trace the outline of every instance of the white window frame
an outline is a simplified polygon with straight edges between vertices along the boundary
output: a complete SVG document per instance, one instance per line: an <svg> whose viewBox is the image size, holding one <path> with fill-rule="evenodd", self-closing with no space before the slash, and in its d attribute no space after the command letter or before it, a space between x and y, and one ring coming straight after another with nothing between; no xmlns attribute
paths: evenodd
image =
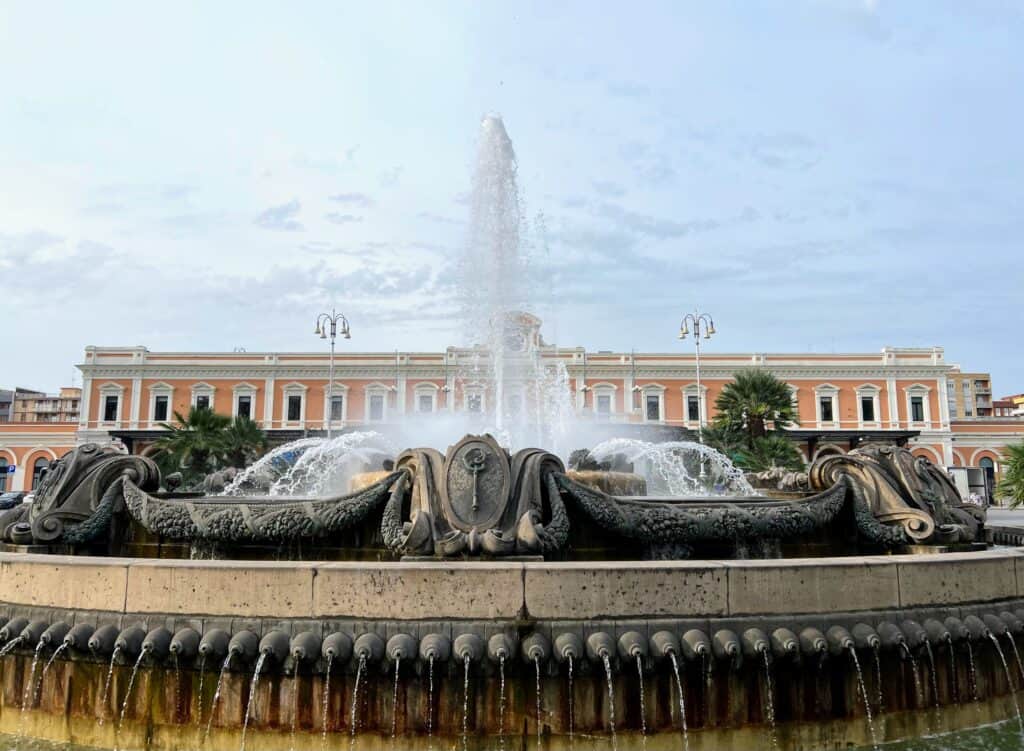
<svg viewBox="0 0 1024 751"><path fill-rule="evenodd" d="M241 383L233 387L232 394L232 418L238 418L238 407L239 397L246 396L250 397L250 414L249 418L254 421L256 420L256 395L258 390L255 385L248 383Z"/></svg>
<svg viewBox="0 0 1024 751"><path fill-rule="evenodd" d="M904 388L905 397L906 419L908 427L925 427L929 425L932 420L930 404L930 393L932 389L926 385L921 383L917 383ZM912 398L919 395L922 399L923 413L924 421L913 421L912 404Z"/></svg>
<svg viewBox="0 0 1024 751"><path fill-rule="evenodd" d="M871 384L864 384L856 388L857 400L857 412L858 424L860 428L880 428L882 424L880 405L880 395L881 389L877 385ZM865 421L863 413L862 400L869 397L872 399L874 419L870 421Z"/></svg>
<svg viewBox="0 0 1024 751"><path fill-rule="evenodd" d="M438 395L440 388L437 384L429 382L419 383L414 386L413 393L414 400L413 411L418 414L437 413L438 405ZM425 396L431 399L431 404L429 412L420 409L420 399Z"/></svg>
<svg viewBox="0 0 1024 751"><path fill-rule="evenodd" d="M97 423L100 426L119 426L123 420L124 400L124 395L125 387L119 384L112 382L101 384L98 391L100 397L98 406ZM104 419L107 397L114 396L117 398L117 407L115 420L111 422Z"/></svg>
<svg viewBox="0 0 1024 751"><path fill-rule="evenodd" d="M329 396L332 398L336 396L342 397L342 404L341 417L330 422L332 426L336 424L343 426L347 421L347 412L349 404L349 389L347 385L335 380L329 394L328 385L323 386L324 398L323 423L325 427L330 419L330 412L331 406Z"/></svg>
<svg viewBox="0 0 1024 751"><path fill-rule="evenodd" d="M592 392L592 411L595 418L613 420L619 413L617 396L618 388L616 384L608 382L599 382L590 387ZM598 396L606 396L610 398L610 408L607 415L603 416L598 412Z"/></svg>
<svg viewBox="0 0 1024 751"><path fill-rule="evenodd" d="M641 401L640 405L642 421L646 423L665 423L665 394L666 390L664 386L660 384L644 384L641 388ZM659 400L659 418L657 421L648 419L647 412L647 402L648 396L653 394L658 396Z"/></svg>
<svg viewBox="0 0 1024 751"><path fill-rule="evenodd" d="M381 383L375 383L365 386L364 409L364 423L386 423L388 419L389 409L389 400L388 395L394 391L394 386ZM383 400L382 415L380 420L373 420L371 417L371 396L382 396Z"/></svg>
<svg viewBox="0 0 1024 751"><path fill-rule="evenodd" d="M841 427L840 400L840 389L836 386L829 383L825 383L815 387L815 417L816 427L837 429ZM822 420L821 400L826 397L831 398L833 418L832 421L826 422Z"/></svg>
<svg viewBox="0 0 1024 751"><path fill-rule="evenodd" d="M284 427L296 427L301 429L305 429L306 419L306 413L308 401L307 397L308 387L302 383L296 382L291 382L282 387L282 408L280 424ZM288 420L288 403L291 396L300 396L300 415L298 421Z"/></svg>
<svg viewBox="0 0 1024 751"><path fill-rule="evenodd" d="M215 396L216 388L210 384L205 382L200 382L192 385L191 390L190 404L193 408L197 406L197 400L199 396L207 396L209 400L209 409L215 412Z"/></svg>
<svg viewBox="0 0 1024 751"><path fill-rule="evenodd" d="M173 403L173 394L174 390L173 386L164 382L159 382L148 386L149 392L148 421L151 426L156 425L161 422L172 422L174 412ZM160 396L166 396L168 400L168 410L167 417L162 421L156 418L155 413L156 399Z"/></svg>
<svg viewBox="0 0 1024 751"><path fill-rule="evenodd" d="M463 411L470 414L486 414L487 408L486 389L482 386L473 385L475 386L468 386L463 389ZM479 412L472 412L469 408L469 401L472 396L479 396L480 400L480 408Z"/></svg>
<svg viewBox="0 0 1024 751"><path fill-rule="evenodd" d="M696 381L681 387L683 415L683 426L689 428L694 428L708 425L707 404L707 394L708 388L702 383L699 390ZM691 420L689 414L689 397L696 396L698 399L698 421Z"/></svg>

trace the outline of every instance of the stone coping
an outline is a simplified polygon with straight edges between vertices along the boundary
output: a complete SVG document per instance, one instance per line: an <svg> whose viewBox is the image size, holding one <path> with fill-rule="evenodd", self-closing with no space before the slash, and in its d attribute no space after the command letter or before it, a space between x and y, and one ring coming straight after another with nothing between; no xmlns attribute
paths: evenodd
<svg viewBox="0 0 1024 751"><path fill-rule="evenodd" d="M830 613L963 605L1024 598L1024 548L1006 548L979 552L923 555L729 561L493 562L489 561L335 562L193 561L0 553L0 601L6 605L122 613L241 618L433 620L585 620L615 618L714 618L802 613Z"/></svg>

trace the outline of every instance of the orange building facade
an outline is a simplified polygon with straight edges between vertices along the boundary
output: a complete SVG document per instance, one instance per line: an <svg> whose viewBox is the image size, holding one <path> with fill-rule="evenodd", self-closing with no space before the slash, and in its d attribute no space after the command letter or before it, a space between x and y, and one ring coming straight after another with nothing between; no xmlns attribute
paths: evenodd
<svg viewBox="0 0 1024 751"><path fill-rule="evenodd" d="M80 416L76 424L0 424L0 469L12 464L16 471L6 475L5 489L29 489L44 462L61 455L78 443L120 441L130 452L145 452L174 414L202 404L226 416L246 415L258 422L276 443L324 432L329 418L335 432L365 427L383 428L413 415L492 411L495 394L479 376L480 350L450 347L445 352L342 352L336 355L333 388L328 402L328 353L219 353L151 352L144 347L87 347L81 365L83 388ZM699 390L693 353L622 353L553 347L539 337L539 321L518 355L551 370L564 368L578 419L643 436L645 431L663 436L672 429L694 430L713 419L715 398L736 372L746 368L766 368L790 386L801 424L790 433L808 460L873 442L891 442L908 446L942 466L988 467L998 476L1004 446L1024 439L1024 418L958 418L950 414L949 382L960 368L945 361L943 348L888 348L868 354L702 354ZM529 408L530 388L512 383L505 389L506 413Z"/></svg>

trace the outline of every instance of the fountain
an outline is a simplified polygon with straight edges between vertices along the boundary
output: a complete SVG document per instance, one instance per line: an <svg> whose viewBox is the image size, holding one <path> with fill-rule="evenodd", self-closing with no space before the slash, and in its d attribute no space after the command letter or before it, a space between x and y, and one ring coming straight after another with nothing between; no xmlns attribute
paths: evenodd
<svg viewBox="0 0 1024 751"><path fill-rule="evenodd" d="M388 434L349 431L332 439L304 438L273 450L235 476L208 477L202 492L168 492L152 460L85 443L54 464L30 504L0 513L0 538L17 552L0 552L0 650L4 673L0 730L51 740L143 749L349 748L490 747L722 747L829 748L855 743L876 746L939 724L948 729L1019 716L1008 648L1024 686L1024 667L1016 640L1024 633L1024 592L1018 589L1019 550L988 547L984 512L964 504L942 471L901 447L871 445L813 462L806 472L747 477L721 455L698 443L597 438L575 417L566 370L540 368L530 294L532 288L514 150L499 118L485 118L471 201L471 231L458 282L466 338L481 345L475 363L461 363L452 377L462 386L479 384L487 401L463 424L453 417L451 441L419 441L414 424ZM918 665L929 670L926 697Z"/></svg>

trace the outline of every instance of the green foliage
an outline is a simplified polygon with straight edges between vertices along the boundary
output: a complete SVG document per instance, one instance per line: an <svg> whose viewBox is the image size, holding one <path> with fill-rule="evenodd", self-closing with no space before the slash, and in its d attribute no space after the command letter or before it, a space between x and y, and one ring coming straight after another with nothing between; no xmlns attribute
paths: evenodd
<svg viewBox="0 0 1024 751"><path fill-rule="evenodd" d="M755 438L749 446L740 450L734 461L737 466L749 472L761 472L776 468L782 468L794 471L802 471L806 466L802 455L795 445L783 435L775 434L771 434L761 437Z"/></svg>
<svg viewBox="0 0 1024 751"><path fill-rule="evenodd" d="M997 486L997 496L1009 502L1010 507L1017 508L1024 505L1024 443L1008 446L1005 450L1002 477Z"/></svg>
<svg viewBox="0 0 1024 751"><path fill-rule="evenodd" d="M713 424L704 428L702 432L703 443L725 455L735 464L746 447L746 437L743 433L724 427L719 427Z"/></svg>
<svg viewBox="0 0 1024 751"><path fill-rule="evenodd" d="M157 460L165 472L180 471L187 479L196 479L222 466L242 467L254 460L266 448L267 440L264 431L252 420L242 417L232 419L206 408L192 407L186 417L176 410L173 422L160 424L168 434L158 439L155 445L159 452Z"/></svg>
<svg viewBox="0 0 1024 751"><path fill-rule="evenodd" d="M242 468L251 463L267 449L267 438L266 434L255 421L247 417L237 416L225 430L224 437L225 447L223 453L223 459L230 466Z"/></svg>
<svg viewBox="0 0 1024 751"><path fill-rule="evenodd" d="M713 423L716 428L732 433L745 435L747 449L752 448L754 440L767 436L770 429L780 431L798 424L796 412L792 403L792 397L789 386L765 369L750 369L734 373L734 381L725 385L715 402L717 413Z"/></svg>

